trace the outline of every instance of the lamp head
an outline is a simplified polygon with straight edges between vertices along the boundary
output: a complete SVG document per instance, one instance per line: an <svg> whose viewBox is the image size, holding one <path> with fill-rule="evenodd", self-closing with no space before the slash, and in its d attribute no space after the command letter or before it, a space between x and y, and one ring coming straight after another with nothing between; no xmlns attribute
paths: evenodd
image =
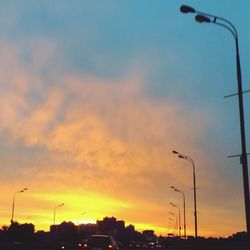
<svg viewBox="0 0 250 250"><path fill-rule="evenodd" d="M174 191L179 192L179 191L176 187L172 186L170 188Z"/></svg>
<svg viewBox="0 0 250 250"><path fill-rule="evenodd" d="M205 23L203 22L207 23L210 23L211 22L210 18L207 17L203 15L196 15L195 18L196 21L200 23Z"/></svg>
<svg viewBox="0 0 250 250"><path fill-rule="evenodd" d="M23 188L23 189L18 192L22 193L24 192L29 188Z"/></svg>
<svg viewBox="0 0 250 250"><path fill-rule="evenodd" d="M196 12L194 8L191 7L186 5L182 5L180 8L180 11L185 14L190 13L195 13Z"/></svg>
<svg viewBox="0 0 250 250"><path fill-rule="evenodd" d="M62 203L58 205L55 207L55 209L60 207L64 206L64 203Z"/></svg>

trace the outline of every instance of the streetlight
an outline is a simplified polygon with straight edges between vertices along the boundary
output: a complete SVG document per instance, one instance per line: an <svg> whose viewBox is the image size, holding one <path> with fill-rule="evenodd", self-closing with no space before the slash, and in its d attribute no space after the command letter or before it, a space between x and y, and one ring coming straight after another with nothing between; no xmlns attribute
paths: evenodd
<svg viewBox="0 0 250 250"><path fill-rule="evenodd" d="M176 233L177 236L178 233L178 226L176 213L175 215L174 213L170 211L169 214L175 217Z"/></svg>
<svg viewBox="0 0 250 250"><path fill-rule="evenodd" d="M15 222L14 221L14 216L15 204L15 200L16 196L18 193L22 193L26 191L28 188L23 188L23 189L18 191L14 193L13 198L12 206L12 210L11 223Z"/></svg>
<svg viewBox="0 0 250 250"><path fill-rule="evenodd" d="M78 222L77 225L78 223L77 229L78 227L78 233L80 230L80 216L82 216L86 214L86 212L83 212L83 214L82 212L78 218Z"/></svg>
<svg viewBox="0 0 250 250"><path fill-rule="evenodd" d="M171 186L171 188L172 190L182 194L183 198L183 203L184 215L183 213L184 217L184 237L186 240L186 219L185 204L185 194L182 190L178 189L173 186Z"/></svg>
<svg viewBox="0 0 250 250"><path fill-rule="evenodd" d="M178 225L179 231L179 235L181 238L181 220L180 211L180 207L177 205L171 202L169 204L174 207L178 209L179 216L179 220L177 221L179 221Z"/></svg>
<svg viewBox="0 0 250 250"><path fill-rule="evenodd" d="M196 179L195 168L195 164L192 158L183 154L180 153L174 150L172 152L173 154L177 154L180 159L184 159L188 161L192 164L193 172L193 181L194 197L194 210L195 226L195 236L197 239L198 235L198 231L197 226L198 228L197 224L198 226L197 219L197 212L196 191Z"/></svg>
<svg viewBox="0 0 250 250"><path fill-rule="evenodd" d="M169 232L171 228L172 233L174 233L174 223L173 225L174 222L172 218L170 217L169 216L168 226L168 230Z"/></svg>
<svg viewBox="0 0 250 250"><path fill-rule="evenodd" d="M173 219L171 218L169 218L169 221L173 222Z"/></svg>
<svg viewBox="0 0 250 250"><path fill-rule="evenodd" d="M64 203L62 203L54 207L54 218L53 225L55 225L56 216L56 212L57 208L64 206Z"/></svg>
<svg viewBox="0 0 250 250"><path fill-rule="evenodd" d="M193 13L197 14L195 18L197 22L201 23L205 22L206 23L212 23L222 27L228 30L233 36L235 41L236 51L236 64L237 74L238 96L239 114L240 118L240 122L241 144L242 153L240 156L240 160L242 165L243 177L244 194L245 206L246 221L247 233L250 238L250 209L249 188L249 184L248 167L246 147L245 131L244 114L243 96L242 85L240 58L239 48L238 41L238 35L237 31L235 27L231 22L224 18L198 11L189 6L183 5L179 8L182 13Z"/></svg>
<svg viewBox="0 0 250 250"><path fill-rule="evenodd" d="M86 214L86 212L84 212L79 215L82 216ZM78 218L78 225L79 227L80 219L80 218Z"/></svg>

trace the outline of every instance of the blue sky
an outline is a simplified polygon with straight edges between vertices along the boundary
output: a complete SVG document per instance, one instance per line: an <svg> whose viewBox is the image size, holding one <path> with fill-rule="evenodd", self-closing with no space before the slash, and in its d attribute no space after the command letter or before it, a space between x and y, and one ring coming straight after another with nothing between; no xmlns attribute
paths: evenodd
<svg viewBox="0 0 250 250"><path fill-rule="evenodd" d="M24 185L30 186L32 191L20 205L20 221L25 220L25 206L29 205L29 210L32 215L32 222L44 228L48 227L48 207L39 205L50 194L56 198L58 193L81 196L85 191L119 201L124 201L126 206L114 205L113 214L142 228L152 227L163 234L168 223L151 214L158 214L163 217L169 201L180 202L174 193L166 189L173 184L187 191L190 234L193 227L191 181L186 178L187 173L181 162L171 154L172 148L188 154L196 160L199 186L199 206L201 235L225 235L244 229L244 217L241 167L238 159L227 159L228 155L240 153L239 119L237 97L226 99L222 96L237 92L234 39L229 32L211 24L199 24L194 21L194 16L181 14L179 8L182 3L193 6L198 10L224 17L231 21L238 29L244 90L249 90L250 37L249 26L250 18L248 12L250 5L248 0L194 1L151 1L147 0L93 1L27 1L1 1L0 6L1 17L0 24L1 34L0 38L1 110L0 116L2 121L0 128L1 142L0 153L3 165L0 176L5 195L0 206L6 224L12 194ZM244 95L247 143L250 144L249 93ZM101 211L87 212L89 221L107 215ZM144 215L133 216L138 212L138 198L148 209ZM74 220L73 213L65 213L63 219ZM68 210L76 211L79 207L72 202ZM52 206L58 202L47 198L47 202ZM114 183L111 176L120 179L122 183ZM96 185L96 179L104 178ZM67 183L74 178L74 183ZM210 224L211 219L216 227Z"/></svg>

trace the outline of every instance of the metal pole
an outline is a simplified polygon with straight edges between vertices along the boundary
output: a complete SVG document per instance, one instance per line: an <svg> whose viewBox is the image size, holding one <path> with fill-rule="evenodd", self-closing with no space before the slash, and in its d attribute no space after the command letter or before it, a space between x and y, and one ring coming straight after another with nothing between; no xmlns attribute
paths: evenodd
<svg viewBox="0 0 250 250"><path fill-rule="evenodd" d="M179 237L181 237L181 221L180 208L179 209Z"/></svg>
<svg viewBox="0 0 250 250"><path fill-rule="evenodd" d="M64 206L64 203L60 204L56 206L55 205L54 212L54 216L53 225L55 225L56 215L56 211L58 207L60 207Z"/></svg>
<svg viewBox="0 0 250 250"><path fill-rule="evenodd" d="M196 180L195 169L195 165L193 161L191 161L191 162L193 166L193 177L194 193L194 209L195 225L195 235L196 239L198 236L198 232L197 234L198 229L197 214L197 205L196 190Z"/></svg>
<svg viewBox="0 0 250 250"><path fill-rule="evenodd" d="M15 194L14 192L12 206L12 210L11 223L15 222L14 221L14 212L15 204L15 200L16 194L19 192L16 192Z"/></svg>
<svg viewBox="0 0 250 250"><path fill-rule="evenodd" d="M178 225L179 237L181 237L181 222L180 207L179 206L171 202L170 201L170 205L178 209L179 216L177 217L179 218L178 221Z"/></svg>
<svg viewBox="0 0 250 250"><path fill-rule="evenodd" d="M181 13L197 13L196 20L201 23L204 22L208 23L212 23L222 27L228 30L233 36L235 40L236 50L236 63L237 73L238 95L238 100L239 110L240 122L241 144L242 153L241 156L241 160L243 176L244 199L245 203L246 227L249 240L250 238L250 206L249 187L248 164L246 148L245 130L244 115L243 95L242 86L241 70L240 61L240 57L238 41L238 33L235 27L231 22L224 18L216 16L211 14L198 11L191 7L190 6L182 5L180 9Z"/></svg>
<svg viewBox="0 0 250 250"><path fill-rule="evenodd" d="M193 181L194 197L194 211L195 227L195 236L197 239L198 235L198 229L197 212L197 205L196 188L196 179L195 168L195 164L192 158L183 154L180 153L174 150L173 149L172 153L177 154L179 158L184 159L188 161L192 164L193 170Z"/></svg>
<svg viewBox="0 0 250 250"><path fill-rule="evenodd" d="M185 194L182 190L178 189L173 186L171 186L172 189L177 192L181 193L183 197L183 215L184 221L183 219L184 223L184 237L186 240L186 216L185 201Z"/></svg>
<svg viewBox="0 0 250 250"><path fill-rule="evenodd" d="M15 204L15 200L16 196L18 193L22 193L26 191L27 189L28 188L23 188L23 189L14 193L13 197L12 208L11 223L15 222L14 221L14 216Z"/></svg>
<svg viewBox="0 0 250 250"><path fill-rule="evenodd" d="M241 160L243 175L243 180L244 194L245 204L246 224L248 236L250 237L250 210L249 189L249 182L248 169L248 165L246 147L245 131L244 118L243 96L242 91L242 83L241 72L240 59L238 43L238 39L237 37L235 38L236 44L236 58L237 72L238 92L239 111L240 117L240 123L241 139L241 143L242 151Z"/></svg>
<svg viewBox="0 0 250 250"><path fill-rule="evenodd" d="M176 235L178 235L178 225L177 218L176 214L175 214L171 212L168 212L175 217L175 221L176 231Z"/></svg>
<svg viewBox="0 0 250 250"><path fill-rule="evenodd" d="M186 240L186 216L185 201L185 195L183 191L181 191L181 192L183 196L183 200L184 214L184 237Z"/></svg>
<svg viewBox="0 0 250 250"><path fill-rule="evenodd" d="M178 227L178 223L177 216L175 214L175 218L176 222L175 220L176 228L176 235L180 234L177 232L179 232Z"/></svg>

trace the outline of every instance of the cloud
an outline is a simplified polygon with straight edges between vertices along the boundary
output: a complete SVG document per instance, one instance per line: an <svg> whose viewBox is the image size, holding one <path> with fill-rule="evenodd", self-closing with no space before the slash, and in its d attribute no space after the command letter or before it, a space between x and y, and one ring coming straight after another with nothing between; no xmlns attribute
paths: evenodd
<svg viewBox="0 0 250 250"><path fill-rule="evenodd" d="M86 190L96 197L107 197L113 205L113 212L129 221L134 221L139 224L150 224L157 223L159 228L163 226L158 218L164 218L169 201L169 197L176 199L174 195L166 191L170 185L177 183L186 188L192 185L191 169L184 168L183 161L179 161L170 153L174 148L184 152L196 152L195 159L199 162L205 156L199 142L203 141L209 127L213 125L214 119L208 110L202 112L197 109L190 110L177 100L157 100L149 95L145 82L147 76L145 71L131 71L119 77L103 77L94 75L70 73L66 71L58 73L59 66L55 68L47 66L56 59L58 54L57 47L47 42L38 41L36 46L43 48L36 54L35 45L26 50L25 55L20 55L20 48L13 44L2 44L1 51L5 59L0 61L1 92L0 113L1 120L0 131L1 139L6 150L5 155L6 166L1 176L2 182L6 187L10 187L4 176L11 176L12 183L17 186L30 185L32 192L40 193L39 188L45 191L39 196L42 201L47 195L61 201L60 196L67 191L67 202L71 196L71 209L79 209L79 203L81 199L86 202L92 203L91 199L87 200L84 194ZM211 187L214 178L206 167L213 161L209 159L205 166L200 166L199 171L201 176L200 183L206 188ZM143 215L135 218L133 214L139 214L142 203L144 208ZM192 193L186 194L189 199L188 208L192 209L191 205ZM35 197L30 196L30 203L38 204ZM122 201L130 207L120 206L118 201ZM191 178L185 178L189 173ZM99 210L95 214L102 214Z"/></svg>

